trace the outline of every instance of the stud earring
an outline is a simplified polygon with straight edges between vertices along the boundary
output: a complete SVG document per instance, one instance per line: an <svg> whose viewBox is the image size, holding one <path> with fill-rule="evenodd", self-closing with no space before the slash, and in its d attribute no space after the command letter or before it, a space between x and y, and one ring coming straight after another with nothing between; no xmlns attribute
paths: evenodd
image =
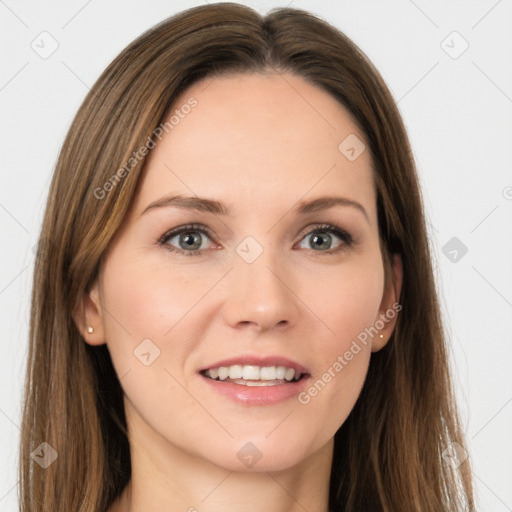
<svg viewBox="0 0 512 512"><path fill-rule="evenodd" d="M385 337L381 334L379 335L380 339L383 339Z"/></svg>
<svg viewBox="0 0 512 512"><path fill-rule="evenodd" d="M94 328L91 326L89 326L87 330L88 330L88 334L89 332L90 334L94 332Z"/></svg>

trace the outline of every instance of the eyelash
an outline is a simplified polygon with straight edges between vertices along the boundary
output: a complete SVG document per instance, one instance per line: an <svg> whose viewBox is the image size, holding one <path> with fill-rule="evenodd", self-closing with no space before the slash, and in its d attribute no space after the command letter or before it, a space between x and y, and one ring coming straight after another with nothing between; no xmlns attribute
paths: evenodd
<svg viewBox="0 0 512 512"><path fill-rule="evenodd" d="M182 254L186 256L200 256L205 250L184 251L168 244L167 241L184 232L198 232L207 236L213 241L215 241L213 234L209 229L202 225L198 224L188 224L172 230L166 233L156 242L171 252ZM336 226L329 224L320 224L313 229L305 233L300 240L301 241L306 237L316 232L331 233L335 235L342 240L342 244L334 250L320 251L313 251L321 254L332 255L349 248L355 244L353 237L346 231Z"/></svg>

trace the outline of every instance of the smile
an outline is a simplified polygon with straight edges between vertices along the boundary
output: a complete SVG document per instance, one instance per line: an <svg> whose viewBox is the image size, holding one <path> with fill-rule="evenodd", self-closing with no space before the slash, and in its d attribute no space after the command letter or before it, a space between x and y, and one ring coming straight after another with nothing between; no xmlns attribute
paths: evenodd
<svg viewBox="0 0 512 512"><path fill-rule="evenodd" d="M294 368L282 366L234 365L207 369L201 372L204 376L213 380L222 381L247 386L272 386L284 384L301 379L303 375L300 371L296 372Z"/></svg>

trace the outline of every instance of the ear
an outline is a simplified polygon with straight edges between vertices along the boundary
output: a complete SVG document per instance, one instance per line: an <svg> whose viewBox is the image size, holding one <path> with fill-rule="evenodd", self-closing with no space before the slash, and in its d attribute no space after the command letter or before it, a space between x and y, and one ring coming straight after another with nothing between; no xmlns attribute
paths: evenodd
<svg viewBox="0 0 512 512"><path fill-rule="evenodd" d="M103 321L103 311L101 307L98 283L97 280L89 291L79 301L73 313L73 319L85 342L91 345L101 345L106 343ZM92 328L92 332L88 331Z"/></svg>
<svg viewBox="0 0 512 512"><path fill-rule="evenodd" d="M375 321L375 325L379 332L373 337L372 346L372 352L377 352L386 345L390 338L395 327L398 315L402 307L399 303L403 279L403 268L401 256L396 252L393 256L391 276L384 291L382 301L379 310L379 314Z"/></svg>

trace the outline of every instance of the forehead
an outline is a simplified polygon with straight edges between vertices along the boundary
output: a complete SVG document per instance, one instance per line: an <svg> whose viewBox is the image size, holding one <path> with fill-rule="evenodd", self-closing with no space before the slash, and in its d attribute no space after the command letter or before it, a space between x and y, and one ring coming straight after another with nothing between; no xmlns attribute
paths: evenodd
<svg viewBox="0 0 512 512"><path fill-rule="evenodd" d="M363 134L346 108L327 92L299 77L286 73L253 73L231 75L206 79L191 86L178 97L167 118L167 127L147 157L135 209L139 211L156 198L169 193L205 196L221 200L236 209L236 204L242 197L247 204L257 205L258 201L293 203L304 197L321 195L337 191L366 202L371 214L374 201L374 189L370 152L364 149L355 159L346 157L347 143L359 153L366 143Z"/></svg>

